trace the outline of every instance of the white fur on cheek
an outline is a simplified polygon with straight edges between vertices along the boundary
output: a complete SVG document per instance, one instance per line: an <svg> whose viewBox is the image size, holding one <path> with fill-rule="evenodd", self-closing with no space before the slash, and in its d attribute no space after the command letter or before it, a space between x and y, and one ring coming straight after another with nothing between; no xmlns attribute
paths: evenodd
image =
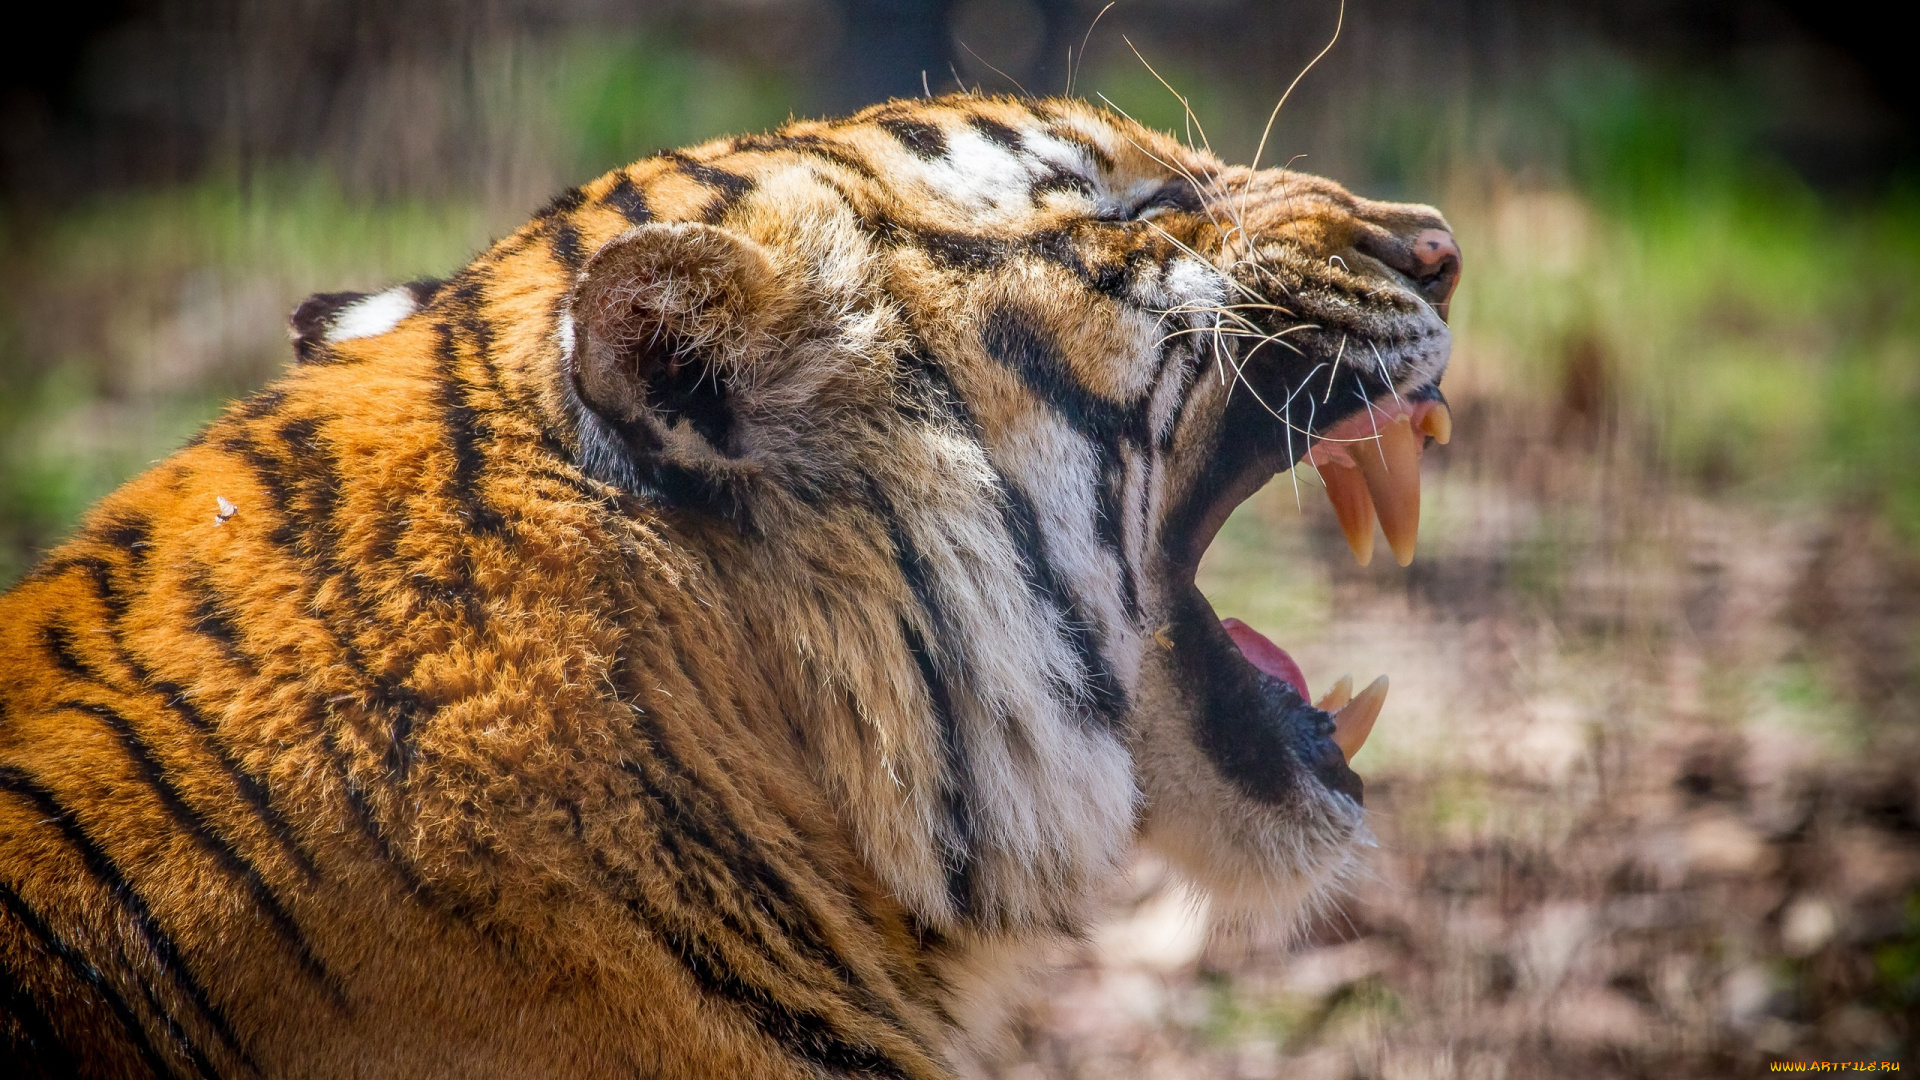
<svg viewBox="0 0 1920 1080"><path fill-rule="evenodd" d="M417 303L410 289L401 286L368 296L349 305L338 312L324 339L331 343L371 337L386 333L417 309Z"/></svg>

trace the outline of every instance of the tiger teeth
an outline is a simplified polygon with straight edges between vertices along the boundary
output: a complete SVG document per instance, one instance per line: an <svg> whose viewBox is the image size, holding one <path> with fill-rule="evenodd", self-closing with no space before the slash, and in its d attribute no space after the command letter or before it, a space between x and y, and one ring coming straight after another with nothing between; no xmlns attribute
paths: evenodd
<svg viewBox="0 0 1920 1080"><path fill-rule="evenodd" d="M1379 716L1387 696L1388 678L1383 674L1337 711L1333 717L1334 727L1332 738L1349 763L1363 746Z"/></svg>
<svg viewBox="0 0 1920 1080"><path fill-rule="evenodd" d="M1438 444L1445 445L1451 441L1452 423L1449 407L1442 401L1432 401L1420 412L1417 427L1422 434L1432 437Z"/></svg>
<svg viewBox="0 0 1920 1080"><path fill-rule="evenodd" d="M1370 563L1373 552L1376 515L1372 499L1365 481L1357 468L1330 462L1318 468L1343 533L1359 565L1364 567Z"/></svg>
<svg viewBox="0 0 1920 1080"><path fill-rule="evenodd" d="M1348 703L1353 697L1353 681L1350 674L1341 676L1314 706L1324 712L1335 712Z"/></svg>
<svg viewBox="0 0 1920 1080"><path fill-rule="evenodd" d="M1376 437L1351 444L1350 451L1358 466L1382 529L1399 565L1408 566L1412 560L1418 536L1420 511L1420 479L1419 464L1423 444L1422 437L1415 435L1408 417L1401 415L1382 425Z"/></svg>
<svg viewBox="0 0 1920 1080"><path fill-rule="evenodd" d="M1445 444L1452 436L1451 412L1443 401L1427 400L1409 406L1397 401L1387 405L1375 405L1335 426L1311 447L1304 459L1318 470L1345 537L1361 567L1370 564L1374 546L1373 531L1377 521L1401 567L1410 564L1418 539L1420 512L1420 461L1427 437Z"/></svg>

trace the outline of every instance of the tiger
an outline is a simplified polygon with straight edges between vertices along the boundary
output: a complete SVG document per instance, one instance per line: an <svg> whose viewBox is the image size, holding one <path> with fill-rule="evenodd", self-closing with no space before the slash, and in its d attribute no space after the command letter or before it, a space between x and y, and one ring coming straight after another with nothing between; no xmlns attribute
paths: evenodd
<svg viewBox="0 0 1920 1080"><path fill-rule="evenodd" d="M650 157L567 191L445 280L313 297L292 316L293 364L104 501L0 600L0 1039L12 1076L945 1078L972 1067L1006 1003L1053 948L1086 936L1136 853L1154 852L1226 911L1296 917L1336 898L1370 840L1351 756L1380 712L1386 683L1311 700L1296 663L1256 629L1216 616L1194 578L1228 513L1281 471L1312 465L1364 562L1378 527L1404 565L1417 534L1420 452L1452 430L1441 391L1460 248L1437 209L1368 200L1298 171L1238 165L1085 101L972 94L905 100Z"/></svg>

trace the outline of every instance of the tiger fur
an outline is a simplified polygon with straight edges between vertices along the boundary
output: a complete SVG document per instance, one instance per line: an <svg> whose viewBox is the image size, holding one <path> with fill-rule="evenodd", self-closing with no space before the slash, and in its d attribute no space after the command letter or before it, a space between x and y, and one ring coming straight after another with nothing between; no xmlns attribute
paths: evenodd
<svg viewBox="0 0 1920 1080"><path fill-rule="evenodd" d="M959 96L901 103L652 157L569 191L446 281L314 298L294 315L297 365L111 497L0 602L0 1049L18 1076L942 1077L962 1060L1009 979L1048 943L1083 932L1136 841L1158 851L1226 903L1288 914L1326 894L1364 836L1359 783L1328 739L1329 718L1242 660L1191 583L1199 554L1228 510L1371 398L1436 396L1448 332L1405 254L1412 235L1447 226L1431 208L1370 202L1292 171L1238 169L1086 103ZM1222 334L1230 310L1268 335Z"/></svg>

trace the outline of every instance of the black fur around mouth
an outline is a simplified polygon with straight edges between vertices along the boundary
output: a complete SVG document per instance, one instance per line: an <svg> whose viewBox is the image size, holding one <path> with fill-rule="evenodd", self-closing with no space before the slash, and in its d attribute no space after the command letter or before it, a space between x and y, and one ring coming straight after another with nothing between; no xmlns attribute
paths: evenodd
<svg viewBox="0 0 1920 1080"><path fill-rule="evenodd" d="M1251 391L1230 400L1221 428L1225 437L1186 502L1171 519L1168 547L1175 587L1169 630L1184 685L1192 687L1200 705L1200 741L1219 769L1250 797L1273 804L1293 796L1293 787L1308 773L1327 789L1363 802L1363 784L1334 740L1334 717L1305 700L1295 687L1255 666L1227 634L1218 616L1194 583L1199 561L1230 514L1278 474L1299 465L1319 436L1361 412L1365 403L1376 399L1408 404L1442 400L1437 383L1402 392L1364 371L1334 369L1322 400L1302 405L1301 396L1288 391L1286 378L1300 379L1310 363L1290 372L1278 363L1261 371L1245 370ZM1275 766L1275 762L1298 762L1300 770Z"/></svg>
<svg viewBox="0 0 1920 1080"><path fill-rule="evenodd" d="M1193 688L1199 699L1198 739L1217 767L1250 798L1275 805L1295 798L1302 771L1276 766L1275 762L1293 761L1327 789L1363 803L1363 783L1333 741L1334 718L1301 698L1289 684L1255 668L1226 634L1217 615L1196 587L1189 586L1175 598L1171 630L1175 658L1185 685Z"/></svg>

